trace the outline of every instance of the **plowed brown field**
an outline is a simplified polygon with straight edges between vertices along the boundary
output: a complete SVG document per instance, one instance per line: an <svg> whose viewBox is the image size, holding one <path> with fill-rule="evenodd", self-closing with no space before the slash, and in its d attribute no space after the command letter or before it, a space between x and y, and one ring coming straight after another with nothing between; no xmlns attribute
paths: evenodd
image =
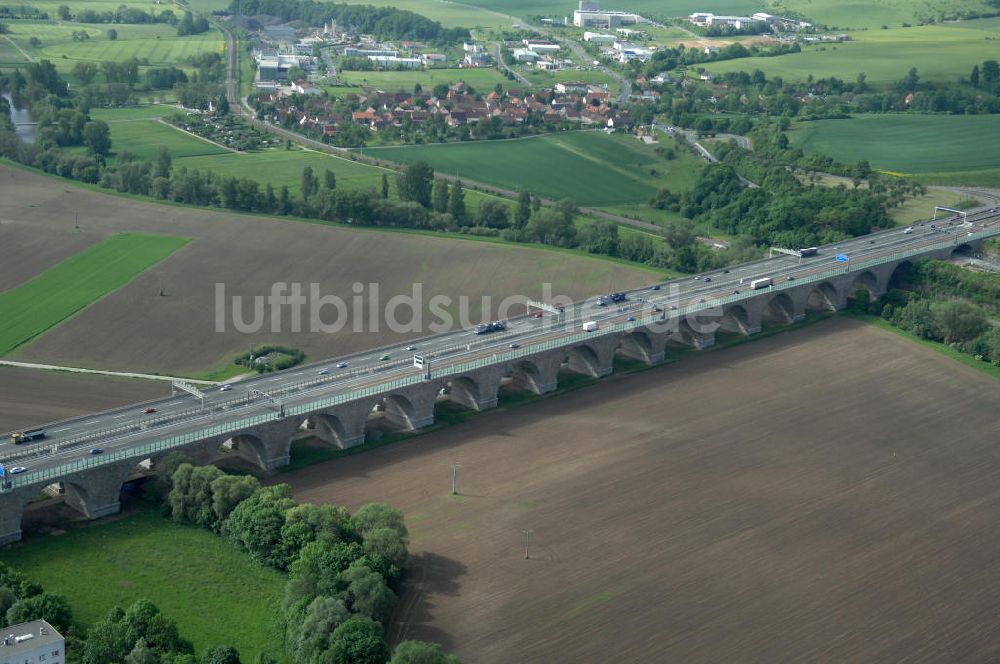
<svg viewBox="0 0 1000 664"><path fill-rule="evenodd" d="M267 296L275 282L301 283L306 294L311 283L317 283L321 294L337 294L351 306L354 284L378 284L383 307L394 294L410 294L413 282L422 282L425 301L437 294L471 297L470 319L482 316L481 296L492 296L493 308L508 294L539 298L543 281L552 283L554 293L580 298L601 292L647 284L657 279L655 274L604 261L534 249L424 236L353 229L147 203L89 191L54 179L0 166L0 247L4 247L4 261L0 261L0 289L15 286L92 243L118 232L139 231L190 237L193 241L169 258L15 353L16 359L52 364L149 373L191 374L226 365L226 358L247 349L250 344L280 343L302 348L313 360L350 353L401 340L414 334L395 336L381 321L378 330L352 334L350 326L337 334L309 333L309 309L303 312L303 333L289 333L291 320L286 309L281 332L267 330L255 335L236 331L228 315L225 333L216 332L215 300L217 283L225 284L227 296L245 296L248 321L253 296ZM410 320L405 307L398 312L400 321ZM329 308L322 314L328 322L333 316ZM80 230L73 228L78 210Z"/></svg>
<svg viewBox="0 0 1000 664"><path fill-rule="evenodd" d="M404 509L412 534L413 571L390 637L438 640L468 663L620 662L995 661L1000 657L1000 527L1000 389L996 380L884 331L843 318L692 359L471 421L416 439L277 477L292 484L298 500L356 505L381 500ZM460 462L458 497L449 496L452 462ZM530 560L524 560L522 529L531 529Z"/></svg>
<svg viewBox="0 0 1000 664"><path fill-rule="evenodd" d="M64 372L42 371L18 367L0 366L0 433L39 425L58 420L170 395L170 384L166 382Z"/></svg>

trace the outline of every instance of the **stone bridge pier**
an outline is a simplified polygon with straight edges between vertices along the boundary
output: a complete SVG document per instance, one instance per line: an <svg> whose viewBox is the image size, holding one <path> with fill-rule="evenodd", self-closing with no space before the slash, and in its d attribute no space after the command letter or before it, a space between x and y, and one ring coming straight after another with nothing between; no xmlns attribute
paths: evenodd
<svg viewBox="0 0 1000 664"><path fill-rule="evenodd" d="M434 423L434 408L440 387L437 383L429 382L411 386L399 392L389 394L383 401L385 418L399 428L410 431L422 428Z"/></svg>
<svg viewBox="0 0 1000 664"><path fill-rule="evenodd" d="M42 488L41 486L29 486L4 493L0 502L0 546L21 540L22 536L21 526L24 507Z"/></svg>
<svg viewBox="0 0 1000 664"><path fill-rule="evenodd" d="M302 417L287 417L282 419L254 426L231 433L216 437L208 442L216 449L228 440L232 441L232 445L240 457L266 471L273 470L290 463L290 451L292 439L302 421Z"/></svg>
<svg viewBox="0 0 1000 664"><path fill-rule="evenodd" d="M122 486L137 465L135 459L98 466L69 476L62 480L66 504L72 507L91 520L120 512L120 495Z"/></svg>
<svg viewBox="0 0 1000 664"><path fill-rule="evenodd" d="M618 350L623 356L651 364L662 362L666 356L666 345L671 334L664 324L661 330L661 326L636 329L623 335L620 339Z"/></svg>
<svg viewBox="0 0 1000 664"><path fill-rule="evenodd" d="M748 336L761 331L764 306L764 302L757 299L752 299L723 306L723 315L719 322L721 329L728 332L734 332Z"/></svg>
<svg viewBox="0 0 1000 664"><path fill-rule="evenodd" d="M324 410L313 413L310 417L312 433L321 440L334 447L345 449L362 445L365 441L366 422L372 411L373 405L370 400L364 399L343 404Z"/></svg>
<svg viewBox="0 0 1000 664"><path fill-rule="evenodd" d="M559 351L512 361L511 367L512 382L515 386L538 395L556 390L558 386L558 374L565 354Z"/></svg>
<svg viewBox="0 0 1000 664"><path fill-rule="evenodd" d="M714 346L716 341L715 334L719 326L718 320L704 317L692 320L684 319L678 324L678 333L672 336L675 340L692 346L697 349L702 350Z"/></svg>
<svg viewBox="0 0 1000 664"><path fill-rule="evenodd" d="M621 340L618 335L609 334L602 336L596 336L592 339L580 343L569 348L568 352L559 351L567 358L567 368L571 371L596 378L608 376L614 371L614 357Z"/></svg>
<svg viewBox="0 0 1000 664"><path fill-rule="evenodd" d="M477 411L481 411L495 408L498 404L501 383L507 369L501 365L483 368L470 375L450 379L447 383L450 389L449 399L458 404Z"/></svg>

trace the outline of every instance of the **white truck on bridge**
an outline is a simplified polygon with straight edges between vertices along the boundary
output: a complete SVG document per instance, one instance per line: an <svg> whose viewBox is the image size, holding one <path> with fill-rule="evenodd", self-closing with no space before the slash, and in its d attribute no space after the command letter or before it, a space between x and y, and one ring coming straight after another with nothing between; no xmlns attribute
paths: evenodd
<svg viewBox="0 0 1000 664"><path fill-rule="evenodd" d="M588 321L583 323L582 327L583 331L587 332L591 332L595 331L599 329L599 324L595 321Z"/></svg>

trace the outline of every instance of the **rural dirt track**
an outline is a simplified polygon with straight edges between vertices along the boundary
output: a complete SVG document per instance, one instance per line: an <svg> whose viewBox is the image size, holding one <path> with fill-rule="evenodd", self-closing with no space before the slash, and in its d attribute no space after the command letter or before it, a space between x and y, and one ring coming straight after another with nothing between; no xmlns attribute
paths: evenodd
<svg viewBox="0 0 1000 664"><path fill-rule="evenodd" d="M438 641L466 662L560 662L995 661L1000 655L998 553L1000 549L1000 451L1000 391L996 380L889 333L848 319L835 319L800 330L603 383L574 393L482 417L417 439L279 476L292 485L298 500L351 506L380 500L404 509L422 582L403 595L393 635ZM461 462L458 497L448 496L453 461ZM531 560L523 560L522 529L532 528Z"/></svg>
<svg viewBox="0 0 1000 664"><path fill-rule="evenodd" d="M337 294L351 306L353 284L378 283L383 306L395 294L410 293L414 282L422 282L425 299L437 294L472 298L471 319L481 317L480 296L491 296L494 308L502 298L513 293L539 298L542 282L552 282L554 292L578 298L653 282L656 275L608 262L532 249L417 235L369 231L140 202L77 188L68 183L0 166L0 246L11 247L0 266L0 288L10 288L44 271L60 260L109 235L127 230L192 237L192 242L136 279L15 353L14 360L147 373L188 374L206 371L253 344L282 343L299 347L315 360L403 340L385 329L384 321L377 332L351 333L351 326L336 334L288 332L291 321L286 308L281 333L245 334L235 331L230 318L225 334L215 332L215 284L225 284L227 296L246 295L245 320L252 320L252 296L266 296L275 282L300 282L307 294L311 283L317 283L322 294ZM303 329L309 330L309 308L303 311ZM80 210L80 231L74 230L74 214ZM322 313L327 323L335 317L329 307ZM402 308L398 319L408 321L407 309ZM167 296L158 296L161 285Z"/></svg>
<svg viewBox="0 0 1000 664"><path fill-rule="evenodd" d="M128 404L170 395L170 385L163 382L69 373L0 366L0 433Z"/></svg>

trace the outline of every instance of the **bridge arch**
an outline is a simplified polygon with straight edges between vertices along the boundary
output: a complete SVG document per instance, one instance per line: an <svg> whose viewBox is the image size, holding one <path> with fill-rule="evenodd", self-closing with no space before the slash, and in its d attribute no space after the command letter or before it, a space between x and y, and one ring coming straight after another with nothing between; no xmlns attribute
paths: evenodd
<svg viewBox="0 0 1000 664"><path fill-rule="evenodd" d="M570 370L594 376L599 375L600 371L600 360L597 351L593 347L588 344L579 344L569 348L567 352L567 365Z"/></svg>
<svg viewBox="0 0 1000 664"><path fill-rule="evenodd" d="M347 427L340 416L326 412L316 413L311 416L311 424L318 438L332 444L339 449L344 449L350 445L351 439Z"/></svg>
<svg viewBox="0 0 1000 664"><path fill-rule="evenodd" d="M734 304L725 308L720 323L720 327L723 331L730 332L736 332L742 334L749 334L754 326L753 326L749 312L745 307L739 304Z"/></svg>
<svg viewBox="0 0 1000 664"><path fill-rule="evenodd" d="M449 400L464 406L472 408L472 404L478 401L480 393L480 384L473 378L469 376L461 376L450 379L447 383L449 390Z"/></svg>
<svg viewBox="0 0 1000 664"><path fill-rule="evenodd" d="M878 289L878 278L871 270L865 270L854 277L851 286L851 291L852 293L857 290L863 288L873 293Z"/></svg>
<svg viewBox="0 0 1000 664"><path fill-rule="evenodd" d="M810 292L806 302L806 309L813 311L835 311L839 309L840 295L835 286L831 282L825 281L816 285Z"/></svg>
<svg viewBox="0 0 1000 664"><path fill-rule="evenodd" d="M265 468L266 462L270 455L268 451L266 442L259 436L253 433L247 432L240 432L232 436L228 442L230 448L237 452L240 458L250 463L257 465Z"/></svg>
<svg viewBox="0 0 1000 664"><path fill-rule="evenodd" d="M914 266L912 262L908 260L903 260L896 265L891 274L887 283L887 289L898 288L907 288L910 284L911 272Z"/></svg>
<svg viewBox="0 0 1000 664"><path fill-rule="evenodd" d="M795 321L796 316L796 308L794 302L788 293L778 293L769 298L763 309L763 319L788 323Z"/></svg>
<svg viewBox="0 0 1000 664"><path fill-rule="evenodd" d="M685 318L679 321L676 335L674 335L676 341L698 348L705 348L715 344L714 332L719 325L707 326L696 320L692 323L691 319ZM712 330L711 332L706 332L706 327Z"/></svg>
<svg viewBox="0 0 1000 664"><path fill-rule="evenodd" d="M616 349L617 352L627 357L650 362L654 356L656 352L651 334L642 329L636 329L626 333L622 336Z"/></svg>
<svg viewBox="0 0 1000 664"><path fill-rule="evenodd" d="M974 257L977 252L974 246L968 243L962 243L955 247L951 252L951 257Z"/></svg>
<svg viewBox="0 0 1000 664"><path fill-rule="evenodd" d="M561 359L553 358L547 361L537 361L528 357L514 361L510 366L510 374L513 385L537 394L541 394L557 389L557 376Z"/></svg>

